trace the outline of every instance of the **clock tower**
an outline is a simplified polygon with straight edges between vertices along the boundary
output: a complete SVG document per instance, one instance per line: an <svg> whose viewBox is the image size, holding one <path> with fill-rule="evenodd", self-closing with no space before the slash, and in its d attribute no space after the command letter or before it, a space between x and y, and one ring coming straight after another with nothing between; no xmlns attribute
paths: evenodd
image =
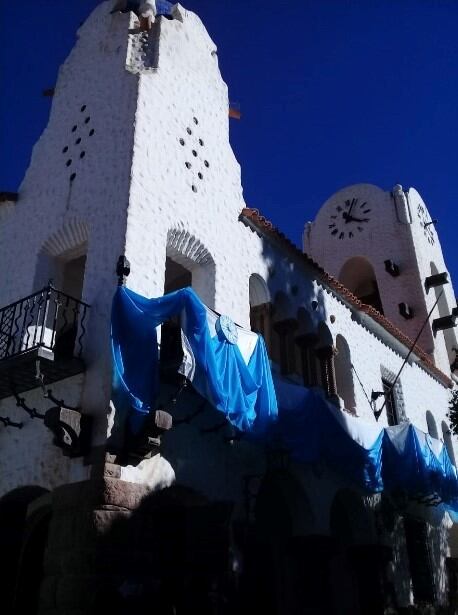
<svg viewBox="0 0 458 615"><path fill-rule="evenodd" d="M417 337L429 313L433 309L431 316L419 339L419 345L430 355L441 370L449 374L455 358L457 335L454 325L457 319L456 300L450 277L445 264L435 225L421 196L413 187L406 191L398 184L388 193L371 184L358 184L342 189L329 198L321 208L315 220L304 225L303 250L336 277L364 303L373 306L413 340Z"/></svg>

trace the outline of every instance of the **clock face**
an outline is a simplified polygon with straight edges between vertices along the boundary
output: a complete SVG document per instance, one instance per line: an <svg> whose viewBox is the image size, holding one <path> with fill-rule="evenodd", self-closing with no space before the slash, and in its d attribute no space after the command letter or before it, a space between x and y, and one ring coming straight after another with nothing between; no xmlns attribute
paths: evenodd
<svg viewBox="0 0 458 615"><path fill-rule="evenodd" d="M369 214L371 213L371 209L367 202L356 198L346 200L341 204L337 206L331 215L328 226L331 235L339 239L351 239L363 233L370 220Z"/></svg>
<svg viewBox="0 0 458 615"><path fill-rule="evenodd" d="M434 245L435 241L434 232L434 226L432 220L430 220L427 212L424 206L420 203L417 208L417 214L425 236L430 244Z"/></svg>
<svg viewBox="0 0 458 615"><path fill-rule="evenodd" d="M232 344L236 344L238 340L238 332L237 327L230 317L225 315L221 315L218 319L216 325L217 330L228 342Z"/></svg>

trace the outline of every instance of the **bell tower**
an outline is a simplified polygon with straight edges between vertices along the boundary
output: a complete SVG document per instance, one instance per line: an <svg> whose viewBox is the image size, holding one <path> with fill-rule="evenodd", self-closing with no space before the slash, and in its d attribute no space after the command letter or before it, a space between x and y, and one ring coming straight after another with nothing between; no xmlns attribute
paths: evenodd
<svg viewBox="0 0 458 615"><path fill-rule="evenodd" d="M370 184L359 184L344 188L329 198L321 208L315 220L306 224L303 237L303 249L356 295L361 302L377 309L414 341L434 305L438 302L417 343L433 358L440 370L449 375L455 358L456 336L455 324L458 319L455 296L450 277L445 264L435 225L422 198L413 187L406 191L398 184L388 193Z"/></svg>

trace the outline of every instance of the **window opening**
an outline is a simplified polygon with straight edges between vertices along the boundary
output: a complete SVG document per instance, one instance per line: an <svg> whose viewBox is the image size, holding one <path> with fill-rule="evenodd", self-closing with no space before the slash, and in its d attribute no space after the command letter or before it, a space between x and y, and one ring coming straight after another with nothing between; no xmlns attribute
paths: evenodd
<svg viewBox="0 0 458 615"><path fill-rule="evenodd" d="M391 384L388 380L382 379L382 383L385 400L386 413L387 417L388 425L391 426L399 424L399 420L395 401L394 392Z"/></svg>

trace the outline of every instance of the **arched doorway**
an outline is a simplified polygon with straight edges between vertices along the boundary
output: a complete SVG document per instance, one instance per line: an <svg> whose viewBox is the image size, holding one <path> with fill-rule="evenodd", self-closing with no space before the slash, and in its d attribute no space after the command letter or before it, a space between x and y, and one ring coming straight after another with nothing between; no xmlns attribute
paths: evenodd
<svg viewBox="0 0 458 615"><path fill-rule="evenodd" d="M331 507L330 516L330 533L336 540L338 547L336 555L331 562L332 594L334 598L333 613L337 615L382 615L384 608L384 570L386 563L386 550L376 544L374 527L368 511L365 507L361 497L355 492L349 489L343 489L336 494Z"/></svg>
<svg viewBox="0 0 458 615"><path fill-rule="evenodd" d="M367 259L358 256L350 259L344 264L338 277L339 281L345 286L363 303L373 307L383 315L383 306L374 269L371 264Z"/></svg>
<svg viewBox="0 0 458 615"><path fill-rule="evenodd" d="M0 576L0 593L2 597L2 604L5 613L12 613L16 586L18 582L22 550L25 543L26 533L28 527L27 512L31 503L36 501L48 492L39 486L28 486L15 489L4 496L0 500L0 552L5 565ZM26 591L29 592L31 588L29 586Z"/></svg>
<svg viewBox="0 0 458 615"><path fill-rule="evenodd" d="M306 493L297 479L286 470L275 470L268 473L264 478L257 497L255 512L255 534L249 548L245 551L244 566L244 600L243 613L263 613L263 615L287 615L320 614L329 613L329 584L328 563L332 548L329 536L320 536L315 533L315 517Z"/></svg>

